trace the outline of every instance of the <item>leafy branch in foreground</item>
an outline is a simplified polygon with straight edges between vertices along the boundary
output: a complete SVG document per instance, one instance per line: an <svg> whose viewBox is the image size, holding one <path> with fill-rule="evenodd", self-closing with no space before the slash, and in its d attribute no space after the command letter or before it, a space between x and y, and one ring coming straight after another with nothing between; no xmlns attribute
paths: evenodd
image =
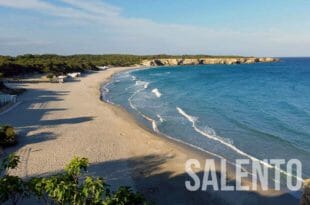
<svg viewBox="0 0 310 205"><path fill-rule="evenodd" d="M4 174L4 176L0 178L0 202L4 202L9 201L14 205L18 203L23 197L25 197L26 192L23 190L27 189L25 188L25 184L22 179L16 176L12 176L8 174ZM0 173L4 172L7 170L11 169L15 169L20 161L19 157L13 154L12 154L5 158L2 162L2 163L0 167Z"/></svg>
<svg viewBox="0 0 310 205"><path fill-rule="evenodd" d="M146 204L145 200L142 195L135 193L128 187L121 187L115 192L111 192L108 186L101 177L85 176L89 162L87 158L75 157L65 168L63 173L56 174L51 176L38 178L38 177L31 178L30 180L26 181L18 177L7 174L0 178L0 204L9 201L14 205L26 198L31 196L36 198L44 204L63 204L84 205L91 204L98 205L96 204L109 205L133 205ZM1 172L16 168L19 162L19 157L13 154L3 160L1 167Z"/></svg>

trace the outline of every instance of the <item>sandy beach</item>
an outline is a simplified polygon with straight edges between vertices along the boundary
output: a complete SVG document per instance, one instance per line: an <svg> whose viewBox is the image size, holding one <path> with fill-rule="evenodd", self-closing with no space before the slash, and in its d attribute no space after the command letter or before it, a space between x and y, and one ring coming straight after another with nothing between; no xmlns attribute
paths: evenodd
<svg viewBox="0 0 310 205"><path fill-rule="evenodd" d="M128 185L141 192L150 200L158 204L275 204L298 204L298 200L289 195L276 192L236 192L205 192L201 191L191 192L186 190L184 184L189 178L184 169L185 161L192 158L199 160L203 165L206 158L212 158L212 156L160 136L149 131L122 108L100 101L100 87L102 83L107 82L113 74L133 68L129 67L110 68L106 71L94 72L82 77L78 81L61 84L54 83L22 84L27 90L19 99L21 103L8 112L0 115L0 124L10 124L17 128L19 135L19 144L15 147L4 149L5 153L16 152L21 158L21 163L15 174L24 177L47 175L59 171L75 156L89 157L90 163L89 174L103 176L111 186ZM197 170L201 177L203 170ZM233 171L230 171L231 177L233 177Z"/></svg>

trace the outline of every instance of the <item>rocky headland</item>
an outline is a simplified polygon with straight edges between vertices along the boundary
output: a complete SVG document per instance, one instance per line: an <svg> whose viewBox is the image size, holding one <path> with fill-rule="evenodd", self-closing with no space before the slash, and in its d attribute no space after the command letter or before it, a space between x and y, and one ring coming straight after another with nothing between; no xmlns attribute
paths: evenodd
<svg viewBox="0 0 310 205"><path fill-rule="evenodd" d="M195 65L204 64L202 65L211 64L229 64L227 65L234 64L247 64L260 63L275 62L280 60L276 58L266 57L259 58L255 57L231 57L223 58L213 57L209 57L207 58L164 58L160 59L144 60L142 61L141 65L146 66L166 66L187 65Z"/></svg>

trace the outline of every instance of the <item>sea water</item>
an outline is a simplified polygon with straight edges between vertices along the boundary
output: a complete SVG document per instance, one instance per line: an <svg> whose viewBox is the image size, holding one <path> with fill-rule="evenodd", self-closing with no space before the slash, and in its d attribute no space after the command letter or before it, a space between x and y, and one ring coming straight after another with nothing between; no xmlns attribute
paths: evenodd
<svg viewBox="0 0 310 205"><path fill-rule="evenodd" d="M106 101L123 106L129 111L155 131L175 140L222 158L226 159L233 164L236 159L243 159L258 160L265 166L271 166L261 160L268 159L299 159L302 163L303 178L310 178L310 58L281 58L280 62L232 65L196 65L165 67L159 67L132 71L116 74L108 84L104 85L102 96ZM285 172L285 167L281 167L281 170ZM245 168L251 173L250 167Z"/></svg>

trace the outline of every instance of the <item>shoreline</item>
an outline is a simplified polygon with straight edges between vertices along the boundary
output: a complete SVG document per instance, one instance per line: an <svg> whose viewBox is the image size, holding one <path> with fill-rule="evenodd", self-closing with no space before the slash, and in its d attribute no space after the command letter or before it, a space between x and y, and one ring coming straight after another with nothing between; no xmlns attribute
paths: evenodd
<svg viewBox="0 0 310 205"><path fill-rule="evenodd" d="M207 159L211 159L209 158L215 159L216 163L216 170L220 169L220 164L219 160L222 159L226 159L225 157L218 155L207 150L178 139L175 138L159 131L157 132L153 129L150 127L152 126L150 121L143 116L140 116L146 121L148 121L149 125L148 127L145 123L144 123L138 120L134 113L129 112L129 111L120 105L110 102L105 99L102 98L102 101L107 104L111 105L117 108L122 112L129 114L132 119L137 125L154 135L162 139L163 140L181 147L187 151L190 152L195 153L195 155L202 155ZM286 194L287 193L291 194L295 199L299 199L300 198L296 198L302 193L297 192L292 193L280 191L272 190L272 189L268 191L259 190L258 192L262 194L270 194L272 195L282 193ZM227 161L228 171L228 176L234 176L235 174L234 169L235 171L236 164ZM101 85L103 87L107 85L111 82L113 75L124 72L132 71L141 69L139 68L141 67L136 67L131 69L122 71L115 73L107 80ZM242 184L243 184L251 186L251 179L250 175L246 180L244 180ZM147 69L154 68L154 66L152 67L143 67L143 69ZM155 66L155 68L157 67L159 66ZM228 179L226 180L230 180L232 179Z"/></svg>
<svg viewBox="0 0 310 205"><path fill-rule="evenodd" d="M190 179L184 171L184 164L187 159L195 158L199 160L202 166L205 159L214 157L162 136L151 132L122 107L110 104L101 100L101 86L109 81L114 74L131 69L139 69L139 67L116 67L90 74L85 77L81 78L81 82L66 83L61 85L44 83L35 85L29 84L22 84L29 90L21 96L23 103L3 116L0 121L10 123L18 129L20 135L19 146L7 149L6 152L17 151L21 156L21 166L15 171L17 175L25 177L48 174L61 170L66 163L74 156L81 156L89 158L91 165L88 173L105 177L112 186L129 185L141 192L149 199L159 204L164 204L168 202L176 204L195 204L203 202L221 204L222 201L237 205L241 202L254 204L259 202L288 204L294 200L286 194L271 191L265 192L237 192L206 192L202 191L192 192L185 190L184 181ZM228 178L233 178L233 170L229 170ZM25 117L19 117L21 112L25 112ZM196 172L202 173L201 169Z"/></svg>
<svg viewBox="0 0 310 205"><path fill-rule="evenodd" d="M102 102L113 106L121 112L128 114L131 119L139 126L154 135L168 141L172 143L177 143L178 145L190 150L192 152L197 152L201 154L204 154L210 157L211 156L216 157L218 161L221 157L220 156L216 156L217 154L210 152L204 149L191 144L174 138L161 132L156 132L155 130L141 122L136 118L134 114L130 112L120 105L110 102L103 98L102 94L101 89L107 85L111 82L112 78L115 74L119 74L119 73L131 71L143 69L149 69L153 67L140 67L136 66L138 67L130 67L130 68L113 74L102 83L99 88L100 94L100 99ZM144 118L147 122L148 120ZM152 124L148 125L151 126L151 125Z"/></svg>
<svg viewBox="0 0 310 205"><path fill-rule="evenodd" d="M175 138L171 136L165 134L159 131L157 132L153 129L151 127L151 122L144 118L144 120L150 122L149 126L148 126L144 123L138 120L136 116L132 113L130 112L120 105L108 101L102 97L102 94L101 89L107 85L111 82L113 76L120 73L125 72L137 70L141 70L140 69L140 67L134 67L132 68L126 69L126 70L115 73L105 80L100 86L100 99L102 102L113 106L121 112L128 114L131 119L139 126L154 135L170 142L171 143L176 143L177 145L189 150L191 152L195 152L199 154L203 154L207 156L208 158L211 156L217 158L217 160L223 159L225 157L218 156L214 153L208 151L204 149L199 147ZM151 67L142 67L141 69L149 69L153 67ZM230 163L228 163L232 166L235 166Z"/></svg>

